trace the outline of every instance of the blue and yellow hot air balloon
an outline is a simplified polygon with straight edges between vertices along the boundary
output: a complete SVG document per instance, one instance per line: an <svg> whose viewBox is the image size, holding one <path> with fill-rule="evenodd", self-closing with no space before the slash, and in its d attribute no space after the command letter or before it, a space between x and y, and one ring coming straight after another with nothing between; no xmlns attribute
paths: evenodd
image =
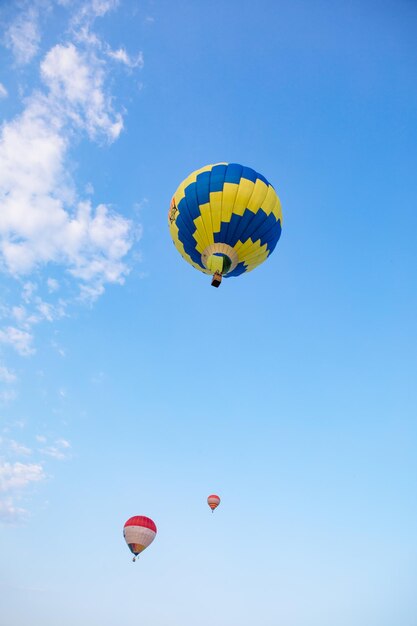
<svg viewBox="0 0 417 626"><path fill-rule="evenodd" d="M265 261L274 249L281 235L282 221L281 203L273 187L263 176L252 169L235 163L219 163L206 166L190 174L179 186L172 199L168 216L170 232L176 248L188 263L204 273L213 275L212 285L218 287L223 276L238 276L253 269Z"/></svg>

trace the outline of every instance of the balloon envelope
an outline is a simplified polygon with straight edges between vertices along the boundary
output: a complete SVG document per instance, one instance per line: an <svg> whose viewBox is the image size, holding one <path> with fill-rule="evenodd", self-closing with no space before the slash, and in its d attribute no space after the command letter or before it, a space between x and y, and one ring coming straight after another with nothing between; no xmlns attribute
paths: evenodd
<svg viewBox="0 0 417 626"><path fill-rule="evenodd" d="M207 502L212 511L220 504L220 497L214 494L210 495L209 495L207 499Z"/></svg>
<svg viewBox="0 0 417 626"><path fill-rule="evenodd" d="M123 533L126 542L132 553L136 556L151 544L155 537L157 532L156 526L152 519L144 516L133 516L127 520L124 526Z"/></svg>
<svg viewBox="0 0 417 626"><path fill-rule="evenodd" d="M179 186L172 199L168 217L170 232L176 248L187 262L197 269L207 274L217 273L221 276L235 277L252 270L268 258L274 249L281 235L282 219L281 203L273 187L263 176L252 169L235 163L216 163L202 168L191 173Z"/></svg>

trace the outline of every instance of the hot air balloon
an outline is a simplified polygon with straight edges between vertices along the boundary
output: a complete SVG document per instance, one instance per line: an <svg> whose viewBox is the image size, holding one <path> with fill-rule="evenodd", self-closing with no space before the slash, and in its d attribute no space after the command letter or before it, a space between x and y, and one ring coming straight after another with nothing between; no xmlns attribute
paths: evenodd
<svg viewBox="0 0 417 626"><path fill-rule="evenodd" d="M281 235L282 219L281 203L273 187L263 176L252 169L235 163L216 163L202 168L193 172L180 184L171 201L168 217L170 232L175 246L186 261L202 272L213 275L212 286L219 287L223 276L228 277L238 276L252 270L266 260L274 249Z"/></svg>
<svg viewBox="0 0 417 626"><path fill-rule="evenodd" d="M155 524L152 519L144 516L133 516L127 520L124 526L123 533L126 542L129 548L134 555L132 560L135 561L137 556L152 543L157 533L157 529Z"/></svg>
<svg viewBox="0 0 417 626"><path fill-rule="evenodd" d="M213 513L215 508L216 509L220 503L220 498L218 495L212 494L213 495L209 495L207 499L207 502L212 511Z"/></svg>

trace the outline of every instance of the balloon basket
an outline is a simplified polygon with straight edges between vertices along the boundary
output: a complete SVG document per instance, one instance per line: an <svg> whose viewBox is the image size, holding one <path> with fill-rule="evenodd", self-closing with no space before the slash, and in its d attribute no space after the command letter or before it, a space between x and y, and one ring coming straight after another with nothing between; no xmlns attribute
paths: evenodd
<svg viewBox="0 0 417 626"><path fill-rule="evenodd" d="M222 280L222 276L221 273L217 272L214 273L211 284L212 286L218 288L220 285Z"/></svg>

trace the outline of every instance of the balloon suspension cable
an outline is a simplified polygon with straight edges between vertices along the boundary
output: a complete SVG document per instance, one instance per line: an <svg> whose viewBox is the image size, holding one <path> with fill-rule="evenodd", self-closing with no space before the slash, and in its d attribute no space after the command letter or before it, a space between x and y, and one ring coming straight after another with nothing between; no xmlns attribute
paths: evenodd
<svg viewBox="0 0 417 626"><path fill-rule="evenodd" d="M213 276L213 278L211 284L212 286L217 288L220 286L222 279L222 275L220 272L216 271Z"/></svg>

